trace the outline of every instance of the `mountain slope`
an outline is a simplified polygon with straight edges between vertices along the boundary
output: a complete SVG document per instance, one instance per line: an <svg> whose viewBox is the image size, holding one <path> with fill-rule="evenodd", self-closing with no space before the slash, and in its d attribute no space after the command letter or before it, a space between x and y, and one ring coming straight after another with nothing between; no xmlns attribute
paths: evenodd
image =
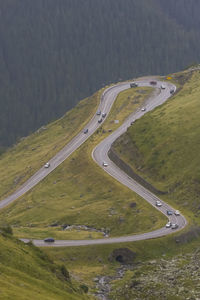
<svg viewBox="0 0 200 300"><path fill-rule="evenodd" d="M176 204L179 208L187 211L187 215L193 212L193 221L199 222L198 220L200 200L199 197L200 185L199 178L200 170L199 166L200 158L199 130L200 108L199 96L200 90L199 84L200 80L200 75L199 71L189 72L177 74L173 79L182 84L182 88L179 93L162 106L147 114L140 120L137 121L132 127L127 130L126 134L122 136L115 142L113 146L122 159L132 166L135 171L157 188L167 193L164 198L171 203Z"/></svg>
<svg viewBox="0 0 200 300"><path fill-rule="evenodd" d="M129 89L118 96L108 117L100 128L78 149L72 155L32 189L14 202L0 211L2 222L7 223L13 226L14 234L19 237L44 238L49 235L59 239L78 239L103 237L107 231L110 236L117 236L148 231L163 226L166 220L162 215L144 200L124 186L106 174L93 160L91 156L92 151L97 144L120 125L127 116L141 105L151 91L151 88L139 88L137 89ZM45 130L36 133L25 139L2 155L0 166L2 176L0 192L1 198L15 189L30 176L30 172L37 170L37 166L42 166L48 158L58 151L63 144L70 140L70 135L84 127L81 121L85 117L92 118L92 112L99 100L99 91L94 96L82 102L63 118L47 126ZM71 128L72 115L76 121ZM118 119L119 123L113 122Z"/></svg>
<svg viewBox="0 0 200 300"><path fill-rule="evenodd" d="M72 284L67 270L61 265L54 264L44 252L30 244L25 244L13 238L8 234L5 233L5 229L1 228L0 237L0 254L1 258L0 269L1 276L0 277L0 284L1 288L0 299L30 299L55 300L68 299L70 300L89 299L78 286L76 282Z"/></svg>

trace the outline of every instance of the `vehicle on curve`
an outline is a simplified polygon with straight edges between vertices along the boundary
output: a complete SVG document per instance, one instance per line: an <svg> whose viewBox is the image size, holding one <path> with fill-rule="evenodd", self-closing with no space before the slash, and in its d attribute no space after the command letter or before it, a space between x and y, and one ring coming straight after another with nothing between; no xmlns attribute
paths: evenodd
<svg viewBox="0 0 200 300"><path fill-rule="evenodd" d="M50 166L50 163L48 162L46 163L45 163L44 167L47 168L51 167Z"/></svg>
<svg viewBox="0 0 200 300"><path fill-rule="evenodd" d="M107 165L109 164L105 162L104 161L102 165L105 167L109 166Z"/></svg>
<svg viewBox="0 0 200 300"><path fill-rule="evenodd" d="M166 228L170 228L172 225L173 224L169 221L166 225Z"/></svg>
<svg viewBox="0 0 200 300"><path fill-rule="evenodd" d="M133 121L129 124L132 125L133 125L135 121Z"/></svg>
<svg viewBox="0 0 200 300"><path fill-rule="evenodd" d="M101 111L99 109L96 114L97 115L101 115Z"/></svg>
<svg viewBox="0 0 200 300"><path fill-rule="evenodd" d="M102 122L102 118L101 117L98 121L98 123L101 123Z"/></svg>
<svg viewBox="0 0 200 300"><path fill-rule="evenodd" d="M55 239L51 237L47 237L49 238L45 238L44 241L45 242L51 243L56 241L55 240Z"/></svg>
<svg viewBox="0 0 200 300"><path fill-rule="evenodd" d="M167 215L173 215L173 212L171 210L167 210Z"/></svg>
<svg viewBox="0 0 200 300"><path fill-rule="evenodd" d="M173 89L172 89L170 90L170 94L172 94L176 91Z"/></svg>
<svg viewBox="0 0 200 300"><path fill-rule="evenodd" d="M166 87L163 83L161 86L161 89L166 89Z"/></svg>
<svg viewBox="0 0 200 300"><path fill-rule="evenodd" d="M138 87L138 84L136 82L132 82L131 84L130 82L130 86L131 88Z"/></svg>
<svg viewBox="0 0 200 300"><path fill-rule="evenodd" d="M88 132L88 128L84 130L84 134L87 134Z"/></svg>
<svg viewBox="0 0 200 300"><path fill-rule="evenodd" d="M106 113L102 113L102 117L105 118L106 117Z"/></svg>
<svg viewBox="0 0 200 300"><path fill-rule="evenodd" d="M142 111L146 111L146 108L144 107L140 110Z"/></svg>
<svg viewBox="0 0 200 300"><path fill-rule="evenodd" d="M163 206L162 205L162 204L158 199L156 202L156 206L159 207Z"/></svg>
<svg viewBox="0 0 200 300"><path fill-rule="evenodd" d="M178 224L174 223L173 223L171 227L171 229L177 229L178 228Z"/></svg>
<svg viewBox="0 0 200 300"><path fill-rule="evenodd" d="M174 213L176 216L180 216L180 213L177 209Z"/></svg>

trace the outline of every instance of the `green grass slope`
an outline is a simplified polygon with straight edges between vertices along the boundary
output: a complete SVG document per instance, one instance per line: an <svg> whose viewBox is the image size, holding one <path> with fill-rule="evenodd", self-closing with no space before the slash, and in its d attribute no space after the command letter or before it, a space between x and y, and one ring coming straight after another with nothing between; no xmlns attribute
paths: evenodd
<svg viewBox="0 0 200 300"><path fill-rule="evenodd" d="M16 299L25 300L29 299L34 300L56 300L67 299L71 300L90 299L90 297L85 295L83 291L75 281L72 283L68 273L64 266L56 264L41 250L30 244L25 244L13 238L13 237L1 230L0 235L0 299L4 300L7 299Z"/></svg>
<svg viewBox="0 0 200 300"><path fill-rule="evenodd" d="M47 125L42 127L33 134L25 138L21 139L21 141L0 156L0 200L15 190L40 168L54 155L74 137L79 131L83 129L85 124L89 121L97 108L102 90L92 96L83 100L73 109L69 111L60 119Z"/></svg>
<svg viewBox="0 0 200 300"><path fill-rule="evenodd" d="M166 192L164 198L176 207L185 212L187 216L192 216L193 222L199 222L200 202L200 139L199 141L200 131L199 123L200 117L200 102L199 98L200 90L200 71L195 71L189 74L187 71L176 75L173 79L175 83L177 82L180 87L179 92L175 95L162 106L147 114L128 129L126 133L117 140L114 144L114 148L123 160L127 162L141 176L157 188Z"/></svg>
<svg viewBox="0 0 200 300"><path fill-rule="evenodd" d="M13 226L14 234L19 237L43 238L50 235L60 239L74 239L103 237L103 233L106 232L113 236L143 232L152 230L158 228L164 224L166 220L161 214L142 199L127 188L115 181L100 168L96 164L91 157L92 149L113 130L119 126L128 115L141 104L151 91L149 88L139 88L128 90L119 95L108 118L101 128L83 145L63 163L39 184L34 188L15 202L6 208L0 211L1 219ZM12 158L7 153L11 160L9 164L14 165L18 154L20 152L20 164L26 168L26 147L19 152L18 145ZM87 107L94 104L90 100L88 104L86 101L83 110L77 108L75 117L84 115ZM73 228L70 230L63 230L63 225L86 225L92 229ZM50 137L48 135L48 130L45 131L46 137L45 144L53 138L54 127L57 128L56 122L49 131ZM32 150L32 142L35 136L33 134L33 139L27 139L27 148ZM5 177L10 179L13 175L9 175L9 169L7 169ZM2 165L6 163L3 156L2 158ZM35 160L40 161L40 154ZM53 153L50 147L49 155ZM119 120L118 125L113 121ZM75 126L74 131L78 130ZM34 146L37 147L37 141Z"/></svg>

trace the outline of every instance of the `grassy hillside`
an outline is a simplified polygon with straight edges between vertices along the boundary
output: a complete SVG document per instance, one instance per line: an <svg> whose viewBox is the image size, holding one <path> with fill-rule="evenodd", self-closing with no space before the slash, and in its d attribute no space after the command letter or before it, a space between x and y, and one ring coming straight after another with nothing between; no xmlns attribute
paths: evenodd
<svg viewBox="0 0 200 300"><path fill-rule="evenodd" d="M165 218L156 210L138 196L128 189L114 180L95 164L91 157L92 149L104 138L108 135L110 130L114 130L126 117L144 101L151 89L147 88L138 88L136 89L130 89L120 94L113 107L110 115L101 128L68 159L39 184L29 192L14 203L0 212L1 218L13 226L13 229L16 236L23 237L43 238L49 235L62 239L67 238L79 239L82 238L93 238L102 237L106 231L113 236L142 232L158 228L166 222ZM19 164L15 166L17 156L20 152L20 166L25 166L27 149L24 147L22 151L19 144L16 148L9 165L14 165L17 171ZM53 131L61 120L51 125L48 137L48 130L45 131L46 137L46 144L51 139ZM36 135L26 140L28 148L32 149L32 142L37 148L37 138L35 142ZM68 230L62 230L65 225L85 225L90 228L71 228ZM12 178L9 169L4 171L6 174L5 178ZM76 111L83 117L84 112L77 108ZM119 120L119 124L115 124L115 119ZM2 158L2 165L4 165L4 158ZM37 161L41 160L39 155ZM82 109L87 109L84 105ZM87 176L84 174L87 170ZM91 101L88 106L92 104Z"/></svg>
<svg viewBox="0 0 200 300"><path fill-rule="evenodd" d="M194 177L198 179L198 170L199 156L198 141L199 131L198 127L199 113L199 87L200 75L199 70L191 74L186 71L173 76L173 81L178 85L178 93L171 98L168 102L145 116L128 129L127 133L115 143L115 148L123 159L131 165L134 170L158 188L167 191L167 185L177 178L182 183L163 197L186 214L191 224L196 223L195 227L187 227L180 233L158 239L122 244L95 246L66 249L44 249L47 253L51 255L59 262L65 258L65 262L73 273L81 278L96 291L98 280L103 276L107 276L111 288L110 299L148 299L150 294L152 299L187 299L199 298L200 293L198 281L199 275L199 239L198 210L193 210L194 198L198 199L198 194L192 185L187 191L185 183L190 184ZM114 249L125 247L137 253L132 266L123 266L115 261L111 262L109 258ZM154 152L158 144L158 158L148 169L145 162L150 160L153 151ZM159 175L159 168L161 173L166 169L167 184ZM115 277L119 270L125 270L123 278ZM172 149L177 150L171 153L173 160L167 154ZM166 161L161 163L159 156L164 157ZM187 206L185 199L182 203L183 195L187 196ZM185 147L188 140L190 147ZM170 169L166 167L171 162ZM130 140L133 135L135 140ZM196 160L196 166L192 161ZM191 159L192 167L189 164Z"/></svg>
<svg viewBox="0 0 200 300"><path fill-rule="evenodd" d="M115 143L115 148L123 159L131 165L134 170L159 189L169 192L162 197L187 214L191 223L196 223L196 227L167 237L140 242L98 246L48 249L42 250L48 254L47 258L39 249L2 236L0 251L2 258L1 271L3 275L2 286L2 299L24 296L24 299L38 299L38 290L40 299L82 299L79 284L66 282L60 274L60 265L64 265L79 282L89 285L92 293L97 291L96 280L102 276L110 276L111 299L125 299L133 297L145 300L150 293L153 299L162 297L164 290L166 299L171 299L171 295L181 300L187 297L198 297L198 272L194 265L199 256L198 248L200 235L198 225L198 164L199 160L198 137L199 104L198 100L200 75L199 71L190 74L186 71L173 76L173 80L179 88L179 92L165 104L146 115L129 128L126 134ZM142 104L150 91L146 89L136 88L121 93L112 109L111 115L97 132L67 160L31 191L7 208L0 212L1 222L10 224L16 236L43 238L50 235L56 238L94 238L103 236L103 231L94 231L78 228L63 230L62 225L86 225L93 228L107 230L111 236L147 231L157 228L165 223L162 216L143 200L104 173L91 159L91 150L124 120L128 114ZM37 146L39 135L44 133L47 148L54 131L61 127L62 118L46 127L50 130L41 131L24 140L2 156L2 167L6 156L8 167L5 171L5 180L12 182L14 175L9 168L10 162L24 174L26 168L27 150ZM114 250L122 247L128 248L136 254L132 267L125 267L124 277L120 279L115 277L118 271L123 268L117 261L110 261L110 255ZM91 101L97 106L98 96L85 101L83 107L74 111L83 117L90 108L90 115L96 110L91 108ZM78 122L68 132L77 132L84 124ZM57 151L54 142L49 149L49 157ZM60 148L64 143L64 129L61 135ZM43 158L38 146L39 161ZM115 124L113 120L119 120L119 124ZM69 120L65 117L66 127ZM20 157L20 165L16 157ZM56 262L52 267L52 259ZM43 159L41 165L48 159ZM195 187L191 184L195 180ZM42 145L43 138L39 141ZM45 150L45 144L41 149ZM46 275L50 269L50 274Z"/></svg>
<svg viewBox="0 0 200 300"><path fill-rule="evenodd" d="M199 296L198 280L199 276L199 271L198 267L200 234L192 230L186 234L180 233L178 235L172 235L162 238L130 243L125 243L109 245L103 245L83 247L63 248L46 248L44 251L59 263L64 262L71 272L90 287L90 291L94 293L99 291L98 284L99 280L103 277L109 284L111 291L109 295L109 299L117 300L134 299L176 299L181 300ZM109 260L113 252L121 248L125 248L135 253L135 258L128 264L121 264L115 260ZM124 272L124 276L119 277L120 271ZM105 289L106 284L104 284L104 295Z"/></svg>
<svg viewBox="0 0 200 300"><path fill-rule="evenodd" d="M23 139L13 147L0 156L0 199L4 198L15 190L41 167L54 155L72 139L79 131L83 129L85 124L89 121L96 110L100 99L101 90L92 96L82 101L73 109L68 112L60 119L41 128L33 134Z"/></svg>
<svg viewBox="0 0 200 300"><path fill-rule="evenodd" d="M83 291L76 282L70 279L68 272L62 264L56 264L42 251L30 244L25 244L13 238L1 228L0 235L0 255L1 259L0 266L0 287L1 285L0 294L0 299L4 300L7 299L25 300L29 299L34 300L56 300L67 299L71 300L90 299L90 296L85 296Z"/></svg>
<svg viewBox="0 0 200 300"><path fill-rule="evenodd" d="M127 132L114 143L114 147L120 156L125 161L140 175L157 188L166 192L165 199L181 210L186 211L189 216L192 211L193 221L199 222L200 192L200 145L199 141L200 129L199 125L200 115L200 103L199 99L200 87L200 72L196 71L190 74L186 72L178 74L174 77L174 81L180 84L181 90L162 106L147 114L127 130Z"/></svg>

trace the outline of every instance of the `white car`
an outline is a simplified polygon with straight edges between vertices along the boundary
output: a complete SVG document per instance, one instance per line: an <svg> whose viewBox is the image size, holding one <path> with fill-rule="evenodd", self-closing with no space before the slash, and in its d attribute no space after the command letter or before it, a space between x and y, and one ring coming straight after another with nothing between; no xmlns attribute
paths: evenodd
<svg viewBox="0 0 200 300"><path fill-rule="evenodd" d="M146 108L142 108L141 111L146 111Z"/></svg>
<svg viewBox="0 0 200 300"><path fill-rule="evenodd" d="M162 203L161 202L157 200L156 202L156 206L161 207L162 205Z"/></svg>
<svg viewBox="0 0 200 300"><path fill-rule="evenodd" d="M46 163L45 163L44 167L47 168L51 167L50 166L50 163L48 162Z"/></svg>
<svg viewBox="0 0 200 300"><path fill-rule="evenodd" d="M104 161L102 165L105 167L109 166L107 165L109 164L105 162Z"/></svg>
<svg viewBox="0 0 200 300"><path fill-rule="evenodd" d="M166 225L166 228L170 228L172 225L171 221L170 223L169 221Z"/></svg>
<svg viewBox="0 0 200 300"><path fill-rule="evenodd" d="M176 216L180 216L180 213L177 209L174 213Z"/></svg>
<svg viewBox="0 0 200 300"><path fill-rule="evenodd" d="M161 86L161 89L165 89L166 87L163 83Z"/></svg>

